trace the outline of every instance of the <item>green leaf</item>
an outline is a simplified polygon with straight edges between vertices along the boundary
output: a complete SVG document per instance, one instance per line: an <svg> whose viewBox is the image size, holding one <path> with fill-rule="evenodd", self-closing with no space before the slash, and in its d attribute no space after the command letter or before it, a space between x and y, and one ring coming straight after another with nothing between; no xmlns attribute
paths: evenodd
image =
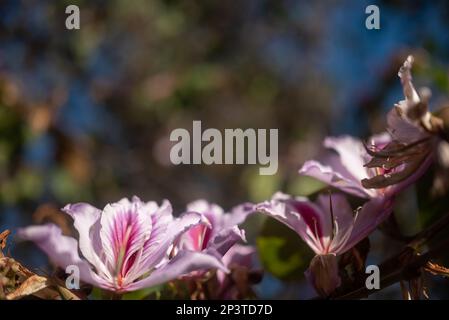
<svg viewBox="0 0 449 320"><path fill-rule="evenodd" d="M163 286L153 286L155 287L146 288L139 290L127 293L122 296L122 300L141 300L145 298L151 294L155 293L161 290Z"/></svg>
<svg viewBox="0 0 449 320"><path fill-rule="evenodd" d="M321 190L328 186L322 182L318 180L311 177L305 176L297 176L288 186L288 193L301 196L309 196Z"/></svg>
<svg viewBox="0 0 449 320"><path fill-rule="evenodd" d="M301 239L298 234L283 224L269 217L266 221L256 242L258 249L260 259L262 264L265 269L279 279L287 281L293 281L302 279L312 257L313 253Z"/></svg>
<svg viewBox="0 0 449 320"><path fill-rule="evenodd" d="M259 175L259 167L250 167L244 174L242 179L246 185L249 195L250 201L256 202L263 201L271 197L275 192L279 190L281 181L279 173L275 175Z"/></svg>

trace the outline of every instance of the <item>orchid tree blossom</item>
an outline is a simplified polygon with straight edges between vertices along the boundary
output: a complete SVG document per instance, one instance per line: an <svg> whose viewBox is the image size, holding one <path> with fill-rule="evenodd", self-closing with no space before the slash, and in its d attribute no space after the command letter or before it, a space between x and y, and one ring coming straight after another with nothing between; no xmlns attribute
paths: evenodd
<svg viewBox="0 0 449 320"><path fill-rule="evenodd" d="M367 148L368 152L374 158L365 165L370 168L383 169L376 176L363 179L362 184L367 188L383 188L394 185L407 185L418 179L427 169L434 159L435 151L440 140L439 135L443 128L443 121L439 118L432 115L428 109L428 101L430 97L430 90L426 88L421 89L419 95L413 84L411 72L414 59L410 55L398 72L404 92L405 99L397 103L387 116L388 131L391 136L391 142L381 149L373 148Z"/></svg>
<svg viewBox="0 0 449 320"><path fill-rule="evenodd" d="M441 124L438 118L431 115L427 107L428 94L424 89L420 97L412 84L411 70L413 59L410 55L399 72L405 96L405 100L400 101L387 115L388 132L373 136L365 145L362 141L349 136L329 137L325 139L324 146L337 152L338 156L330 156L325 164L314 160L307 161L299 171L300 174L313 177L331 186L358 197L369 199L380 197L390 198L417 180L427 170L433 159L435 148L438 138L434 131L439 130Z"/></svg>
<svg viewBox="0 0 449 320"><path fill-rule="evenodd" d="M196 270L219 269L225 272L229 272L219 259L206 253L187 250L181 250L174 256L169 257L168 252L174 241L183 233L205 222L203 216L194 212L188 212L177 218L173 218L171 204L166 199L160 207L154 202L142 202L138 197L133 197L131 201L125 198L116 203L108 204L102 211L86 203L69 204L62 210L73 218L74 226L79 235L78 239L63 235L60 228L53 224L27 227L19 231L19 236L24 239L34 241L49 257L55 264L65 269L69 264L79 267L81 280L107 290L122 293L161 284Z"/></svg>
<svg viewBox="0 0 449 320"><path fill-rule="evenodd" d="M338 137L328 137L323 141L326 148L333 149L337 154L328 155L327 160L324 164L315 160L306 161L299 171L299 175L304 175L312 177L321 181L328 185L354 196L366 199L384 198L386 201L391 198L416 181L427 169L431 162L431 157L426 158L419 167L413 167L415 171L410 171L412 167L408 167L406 163L402 163L396 166L393 162L397 164L401 160L385 157L388 153L387 148L392 145L391 135L384 133L371 137L369 144L365 144L359 139L346 135ZM405 169L408 173L406 178L400 179L398 175L405 175ZM387 183L381 183L386 179L392 179Z"/></svg>
<svg viewBox="0 0 449 320"><path fill-rule="evenodd" d="M197 200L187 205L187 212L196 212L201 214L204 222L188 230L181 235L178 240L175 249L180 250L184 249L201 252L202 251L221 257L235 244L240 241L246 242L245 234L244 230L240 229L238 225L244 222L247 216L254 211L252 204L244 204L236 207L229 213L225 213L221 207L215 204L210 203L205 200Z"/></svg>
<svg viewBox="0 0 449 320"><path fill-rule="evenodd" d="M218 291L216 296L222 299L239 299L248 297L253 295L251 285L258 283L262 278L262 272L259 270L255 270L255 265L257 258L257 253L255 247L248 245L242 245L237 243L230 248L225 254L222 259L223 263L231 272L227 273L217 270Z"/></svg>
<svg viewBox="0 0 449 320"><path fill-rule="evenodd" d="M188 250L207 253L220 259L222 263L231 273L226 273L221 270L217 270L216 276L213 277L218 286L214 292L213 297L230 299L238 296L239 291L233 282L229 279L236 268L240 269L245 267L249 272L255 255L255 249L251 246L238 244L246 241L244 229L239 228L239 225L244 222L248 215L254 212L254 205L249 203L242 204L234 208L227 214L220 206L201 199L188 204L187 208L187 212L196 212L201 214L204 222L188 230L181 235L177 241L173 249L175 253L181 250ZM196 271L184 277L194 280L204 275L204 272Z"/></svg>
<svg viewBox="0 0 449 320"><path fill-rule="evenodd" d="M312 202L302 197L293 197L280 193L276 193L271 200L256 205L256 210L274 218L285 224L298 234L316 254L305 274L319 293L324 296L331 294L341 283L338 268L337 257L350 249L360 241L370 234L391 210L392 202L386 202L382 199L375 199L367 202L354 213L351 207L343 194L319 195L316 202Z"/></svg>
<svg viewBox="0 0 449 320"><path fill-rule="evenodd" d="M327 137L324 141L324 147L336 151L336 154L329 154L326 159L325 164L315 160L306 161L299 171L299 174L309 176L317 179L335 188L352 195L366 199L371 199L393 194L394 190L390 189L367 189L362 184L362 180L368 179L377 175L381 169L371 168L365 166L372 158L368 153L363 143L359 139L346 135L338 137ZM373 136L370 140L370 147L381 149L391 141L387 133Z"/></svg>

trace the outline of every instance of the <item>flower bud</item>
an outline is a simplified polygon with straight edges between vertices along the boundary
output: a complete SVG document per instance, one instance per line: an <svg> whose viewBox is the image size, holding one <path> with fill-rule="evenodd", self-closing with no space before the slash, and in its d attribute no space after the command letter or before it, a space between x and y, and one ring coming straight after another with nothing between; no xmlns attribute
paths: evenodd
<svg viewBox="0 0 449 320"><path fill-rule="evenodd" d="M307 278L311 283L314 287L317 292L322 296L329 296L335 289L341 285L341 281L338 270L338 265L337 256L334 254L328 254L324 255L316 255L311 261L308 269L305 274Z"/></svg>

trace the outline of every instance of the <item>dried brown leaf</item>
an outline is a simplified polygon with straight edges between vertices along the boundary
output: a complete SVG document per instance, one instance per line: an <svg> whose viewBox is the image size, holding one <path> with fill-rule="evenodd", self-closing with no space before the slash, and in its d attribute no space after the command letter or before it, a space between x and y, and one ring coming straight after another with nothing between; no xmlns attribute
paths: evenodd
<svg viewBox="0 0 449 320"><path fill-rule="evenodd" d="M0 262L3 267L0 271L2 271L4 280L9 283L7 287L0 287L0 299L17 300L29 296L34 296L43 299L81 300L81 299L69 290L57 284L59 280L37 275L12 258L6 257L0 258Z"/></svg>
<svg viewBox="0 0 449 320"><path fill-rule="evenodd" d="M0 233L0 249L4 249L6 246L7 237L10 235L10 230L6 230Z"/></svg>
<svg viewBox="0 0 449 320"><path fill-rule="evenodd" d="M32 295L41 290L47 287L48 287L49 283L48 284L48 279L44 277L36 275L33 275L25 280L16 290L6 296L7 300L16 300L21 298L25 296Z"/></svg>

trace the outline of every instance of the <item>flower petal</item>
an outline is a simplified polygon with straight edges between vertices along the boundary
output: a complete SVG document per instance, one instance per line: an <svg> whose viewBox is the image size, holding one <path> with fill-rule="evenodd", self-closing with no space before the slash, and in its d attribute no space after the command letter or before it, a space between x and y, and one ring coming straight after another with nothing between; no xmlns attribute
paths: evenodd
<svg viewBox="0 0 449 320"><path fill-rule="evenodd" d="M348 240L354 227L354 216L353 211L345 196L341 194L333 194L331 195L320 195L317 200L317 203L322 209L325 218L322 220L329 220L329 224L328 228L332 230L332 234L327 251L340 255L340 251ZM322 223L327 223L326 221Z"/></svg>
<svg viewBox="0 0 449 320"><path fill-rule="evenodd" d="M367 190L361 185L360 181L352 177L348 177L342 174L338 171L331 167L323 165L316 161L306 161L300 170L299 169L299 174L309 176L321 181L335 188L358 197L365 198L369 198L371 193Z"/></svg>
<svg viewBox="0 0 449 320"><path fill-rule="evenodd" d="M412 76L411 71L413 63L413 57L409 55L398 73L403 87L403 91L405 99L398 102L391 111L387 114L387 121L390 133L394 139L406 143L417 141L430 135L424 129L421 122L429 121L430 115L428 110L426 101L422 101L415 88L412 82Z"/></svg>
<svg viewBox="0 0 449 320"><path fill-rule="evenodd" d="M140 243L141 245L133 255L132 264L127 266L123 281L123 286L133 282L142 275L152 270L155 266L150 260L153 253L158 250L158 248L164 239L167 229L173 220L171 203L167 200L164 200L160 206L155 202L151 201L146 203L141 202L137 197L133 197L133 202L138 202L139 208L139 212L147 217L148 222L151 226L149 233L149 238L145 237L144 243Z"/></svg>
<svg viewBox="0 0 449 320"><path fill-rule="evenodd" d="M352 175L358 181L368 177L367 171L364 165L367 161L368 157L367 153L363 144L360 140L353 137L346 135L338 137L327 137L324 141L324 146L331 149L335 150L339 154L341 163Z"/></svg>
<svg viewBox="0 0 449 320"><path fill-rule="evenodd" d="M101 224L100 236L102 243L102 247L109 265L111 272L117 277L120 283L122 279L133 265L137 253L144 245L145 241L149 239L151 234L152 229L151 216L145 209L146 207L138 200L134 199L131 203L127 199L123 199L119 202L105 206L100 220Z"/></svg>
<svg viewBox="0 0 449 320"><path fill-rule="evenodd" d="M166 264L155 270L147 277L131 284L125 288L126 291L130 291L158 285L195 271L213 269L219 269L225 272L230 272L216 257L199 252L183 250L181 251L172 259Z"/></svg>
<svg viewBox="0 0 449 320"><path fill-rule="evenodd" d="M224 215L223 218L223 228L227 228L242 224L246 219L248 216L256 212L254 203L244 203L237 206L231 209L230 213Z"/></svg>
<svg viewBox="0 0 449 320"><path fill-rule="evenodd" d="M257 254L256 249L252 246L236 244L230 248L222 258L223 263L227 268L231 269L235 265L247 267L250 270L253 266L255 258ZM217 274L217 280L222 284L225 279L226 273L225 273L218 269Z"/></svg>
<svg viewBox="0 0 449 320"><path fill-rule="evenodd" d="M370 234L380 224L390 215L393 209L393 199L389 197L378 197L368 201L364 204L357 214L355 221L353 230L351 235L347 242L345 243L344 248L340 248L340 253L343 253L351 248Z"/></svg>
<svg viewBox="0 0 449 320"><path fill-rule="evenodd" d="M63 269L70 265L75 265L79 267L81 280L95 286L108 287L107 282L92 271L88 263L80 258L78 252L78 243L74 238L62 235L61 229L53 224L45 224L47 225L32 226L18 230L18 236L22 239L32 241L42 250L47 254L50 260Z"/></svg>
<svg viewBox="0 0 449 320"><path fill-rule="evenodd" d="M232 209L231 213L224 213L223 209L217 205L211 204L204 200L198 200L188 205L188 210L202 214L208 220L209 224L199 225L191 229L181 236L179 247L184 249L198 251L205 249L214 251L221 255L227 252L230 247L240 240L246 241L244 231L238 228L238 224L242 223L250 213L254 212L254 204L242 204Z"/></svg>
<svg viewBox="0 0 449 320"><path fill-rule="evenodd" d="M217 252L221 255L223 255L234 245L239 241L246 241L245 234L244 230L239 229L237 225L233 227L224 229L217 233L215 237L210 241L208 248Z"/></svg>
<svg viewBox="0 0 449 320"><path fill-rule="evenodd" d="M99 253L101 252L101 244L99 232L100 227L99 222L101 214L100 210L86 203L78 203L74 204L68 204L61 210L71 216L74 221L74 226L79 235L79 247L81 252L85 259L91 263L97 270L101 274L108 278L112 278L111 274L99 257Z"/></svg>
<svg viewBox="0 0 449 320"><path fill-rule="evenodd" d="M142 255L145 258L140 261L140 268L146 272L152 269L160 263L163 259L167 257L169 248L170 248L178 237L189 229L201 223L208 223L204 219L204 217L197 213L189 212L182 215L178 218L172 221L170 224L166 225L164 231L157 234L156 236L153 232L151 237L145 245Z"/></svg>
<svg viewBox="0 0 449 320"><path fill-rule="evenodd" d="M422 128L411 121L407 117L401 105L406 103L402 101L387 113L387 118L388 130L392 137L396 140L405 143L412 143L416 141L420 140L429 136L429 134Z"/></svg>
<svg viewBox="0 0 449 320"><path fill-rule="evenodd" d="M279 192L273 196L272 200L256 205L257 210L274 218L285 224L299 234L300 237L308 244L310 248L318 254L326 251L331 232L328 221L323 220L324 215L320 208L305 198L298 197L294 198Z"/></svg>
<svg viewBox="0 0 449 320"><path fill-rule="evenodd" d="M213 230L216 227L220 228L222 219L224 212L222 208L214 203L210 203L204 199L200 199L190 203L187 206L187 212L196 212L206 216L210 223Z"/></svg>
<svg viewBox="0 0 449 320"><path fill-rule="evenodd" d="M420 98L413 85L412 80L411 70L414 62L413 56L408 56L402 67L399 69L398 76L400 77L404 95L407 102L407 107L416 104L420 102ZM408 111L407 109L403 111Z"/></svg>

